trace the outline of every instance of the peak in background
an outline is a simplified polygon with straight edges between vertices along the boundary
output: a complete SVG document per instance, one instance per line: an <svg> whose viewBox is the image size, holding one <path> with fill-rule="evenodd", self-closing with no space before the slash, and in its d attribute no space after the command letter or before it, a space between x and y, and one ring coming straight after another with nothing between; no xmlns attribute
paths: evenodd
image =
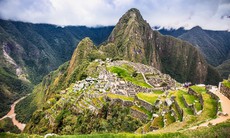
<svg viewBox="0 0 230 138"><path fill-rule="evenodd" d="M189 42L199 50L205 58L208 63L217 68L217 69L220 73L222 77L227 78L229 73L228 69L229 69L230 66L227 61L230 57L230 33L226 31L215 31L205 30L198 26L197 26L189 30L185 30L182 28L176 29L178 30L171 30L163 29L157 30L160 32L165 35L170 35L181 39ZM221 69L221 65L222 67L223 65L225 69ZM218 66L220 66L220 67L216 67Z"/></svg>

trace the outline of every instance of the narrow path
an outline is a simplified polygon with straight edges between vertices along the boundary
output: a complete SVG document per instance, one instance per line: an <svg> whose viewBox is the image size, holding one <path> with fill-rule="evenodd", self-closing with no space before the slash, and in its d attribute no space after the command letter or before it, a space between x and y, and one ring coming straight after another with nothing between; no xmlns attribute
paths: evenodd
<svg viewBox="0 0 230 138"><path fill-rule="evenodd" d="M213 124L214 125L215 125L222 122L227 121L225 120L230 119L230 107L229 109L230 104L230 100L221 93L219 91L217 88L212 87L212 89L210 91L214 93L220 98L222 110L223 113L227 113L229 115L227 116L219 116L215 119L209 121L201 124L198 126L191 127L190 129L195 129L202 126L208 126L209 123Z"/></svg>
<svg viewBox="0 0 230 138"><path fill-rule="evenodd" d="M144 79L147 84L154 88L147 80L143 72L141 72L142 75Z"/></svg>
<svg viewBox="0 0 230 138"><path fill-rule="evenodd" d="M1 118L0 119L0 120L4 120L3 119L8 117L12 119L13 124L17 126L22 132L23 130L24 129L26 124L20 123L17 119L16 121L16 117L15 108L16 104L28 96L29 95L25 96L21 98L16 101L11 105L11 110L6 114L8 115L6 115Z"/></svg>

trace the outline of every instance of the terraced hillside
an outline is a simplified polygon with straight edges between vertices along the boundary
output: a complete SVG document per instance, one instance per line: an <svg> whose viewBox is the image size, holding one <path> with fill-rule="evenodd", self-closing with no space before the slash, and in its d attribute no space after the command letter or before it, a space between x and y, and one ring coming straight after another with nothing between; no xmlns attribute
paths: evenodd
<svg viewBox="0 0 230 138"><path fill-rule="evenodd" d="M111 61L108 57L105 61L97 59L89 63L88 67L84 70L86 75L83 79L70 84L68 88L56 91L46 100L43 107L35 112L31 120L26 127L25 132L43 134L47 133L70 134L82 133L82 134L98 132L128 132L145 133L155 131L173 131L186 129L204 122L217 116L217 112L221 110L219 107L219 99L215 97L215 95L206 91L205 87L193 86L189 89L177 88L182 86L168 75L162 73L153 67L142 64L121 60Z"/></svg>

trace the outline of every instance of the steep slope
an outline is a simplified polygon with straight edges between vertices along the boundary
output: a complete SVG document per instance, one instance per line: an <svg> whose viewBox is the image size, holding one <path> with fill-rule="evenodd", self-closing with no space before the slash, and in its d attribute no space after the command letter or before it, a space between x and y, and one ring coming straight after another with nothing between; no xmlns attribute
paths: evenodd
<svg viewBox="0 0 230 138"><path fill-rule="evenodd" d="M55 69L60 65L69 60L75 48L76 43L77 43L83 38L87 36L91 37L92 39L97 45L106 40L113 27L90 28L82 26L74 27L70 26L64 27L60 27L52 25L44 24L35 24L2 20L0 19L0 85L0 93L1 97L0 116L4 115L9 109L11 104L14 100L27 93L31 92L31 88L34 84L38 84L46 74Z"/></svg>
<svg viewBox="0 0 230 138"><path fill-rule="evenodd" d="M206 31L201 28L197 26L197 27L192 28L192 29L177 38L179 38L183 40L185 40L191 43L195 46L200 49L200 50L206 58L207 62L214 66L220 65L222 62L228 58L228 56L230 49L230 33L226 32L210 31Z"/></svg>
<svg viewBox="0 0 230 138"><path fill-rule="evenodd" d="M230 73L230 59L229 59L225 61L220 65L216 67L217 69L220 73L223 78L227 79Z"/></svg>
<svg viewBox="0 0 230 138"><path fill-rule="evenodd" d="M49 132L63 134L85 133L100 132L133 132L144 123L132 115L131 108L135 94L139 92L146 92L163 90L162 86L166 86L174 88L179 84L168 75L162 73L153 67L138 63L123 60L113 61L110 59L104 59L103 52L97 49L89 38L84 38L78 45L72 56L71 60L63 65L57 70L47 75L34 91L35 97L33 98L33 102L37 102L38 108L33 115L26 127L25 132L43 134ZM123 106L109 98L116 96L125 99L130 106ZM96 58L94 55L96 51L98 53ZM41 101L37 100L38 96ZM98 56L99 52L102 56Z"/></svg>
<svg viewBox="0 0 230 138"><path fill-rule="evenodd" d="M206 91L205 87L193 86L188 89L177 89L182 86L168 75L162 73L154 67L125 60L100 59L91 60L90 55L95 51L103 54L103 52L97 49L89 38L84 38L78 45L70 61L63 65L57 70L51 73L44 78L42 83L39 84L35 90L35 101L38 97L41 99L40 104L30 120L27 124L24 132L32 134L45 134L49 133L66 134L83 134L109 132L112 133L126 132L145 133L153 131L174 131L183 130L189 128L207 120L215 118L220 110L220 106L219 99L215 99L214 96ZM77 80L72 80L65 85L68 78L67 74L75 75L74 73L78 69L77 76L84 73L84 77L75 77ZM87 49L83 53L82 49Z"/></svg>
<svg viewBox="0 0 230 138"><path fill-rule="evenodd" d="M208 63L218 68L216 68L219 72L220 73L222 78L227 78L229 73L227 65L228 66L230 66L227 61L230 57L230 32L224 31L215 31L205 30L198 26L197 26L189 30L184 30L184 31L180 29L176 30L170 30L162 29L158 31L165 35L169 35L180 38L181 39L189 42L193 44L202 54L205 58ZM221 69L224 68L220 66L225 66L226 69Z"/></svg>
<svg viewBox="0 0 230 138"><path fill-rule="evenodd" d="M26 133L37 133L41 134L50 133L67 134L82 133L105 132L132 132L143 133L166 127L172 124L179 127L174 127L175 130L186 128L198 124L206 119L210 119L216 117L216 113L211 110L219 111L218 100L213 99L206 91L204 87L194 87L188 91L184 89L178 90L176 88L182 86L170 77L172 76L181 81L190 81L199 83L203 82L210 83L216 83L219 74L207 64L198 50L188 43L169 36L162 36L159 32L151 30L150 26L143 19L137 9L131 9L121 18L106 42L98 48L93 43L89 38L83 39L78 45L72 56L71 60L46 76L40 84L34 90L32 101L31 103L36 103L37 109L33 114L25 129ZM198 117L194 117L201 110L202 114ZM161 73L158 69L170 74L170 75ZM186 99L183 104L183 98ZM187 99L189 103L185 103Z"/></svg>
<svg viewBox="0 0 230 138"><path fill-rule="evenodd" d="M158 31L153 31L149 25L142 17L140 13L137 9L132 9L125 13L122 17L117 24L109 37L107 42L109 46L104 45L99 48L103 51L109 51L107 47L111 48L112 43L117 49L118 57L135 62L139 62L153 66L170 75L177 80L181 82L190 81L194 83L201 83L206 82L207 76L211 75L208 71L208 65L205 61L203 57L196 48L195 48L190 44L184 41L168 36L162 36ZM220 78L216 77L216 82L218 82ZM113 55L111 50L112 53L109 55Z"/></svg>
<svg viewBox="0 0 230 138"><path fill-rule="evenodd" d="M25 123L28 122L32 115L35 110L42 107L44 102L52 97L56 95L56 93L69 87L69 85L75 82L86 78L90 73L87 73L86 70L89 65L91 61L97 58L103 58L103 56L97 49L97 48L89 38L85 38L77 45L75 50L72 56L71 60L63 64L56 70L50 73L44 77L41 83L37 85L33 91L33 94L27 98L26 99L29 104L27 105L23 102L19 103L18 107L22 110L18 110L19 114L21 114L21 115L18 119ZM94 66L91 70L89 71L93 73L95 70ZM23 110L26 107L27 110Z"/></svg>

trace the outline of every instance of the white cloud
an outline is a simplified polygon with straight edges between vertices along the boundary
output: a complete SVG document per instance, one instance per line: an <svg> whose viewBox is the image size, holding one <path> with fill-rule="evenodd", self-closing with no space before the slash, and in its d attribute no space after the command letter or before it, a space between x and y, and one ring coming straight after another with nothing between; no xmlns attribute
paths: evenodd
<svg viewBox="0 0 230 138"><path fill-rule="evenodd" d="M177 28L181 27L190 28L198 25L205 29L220 30L230 30L230 18L226 18L230 15L230 0L41 0L37 1L33 0L0 0L0 17L4 19L8 19L24 21L36 23L48 23L60 25L85 25L89 26L104 25L115 25L118 21L121 16L129 9L133 7L138 8L141 12L144 18L153 26L163 26L167 28Z"/></svg>

